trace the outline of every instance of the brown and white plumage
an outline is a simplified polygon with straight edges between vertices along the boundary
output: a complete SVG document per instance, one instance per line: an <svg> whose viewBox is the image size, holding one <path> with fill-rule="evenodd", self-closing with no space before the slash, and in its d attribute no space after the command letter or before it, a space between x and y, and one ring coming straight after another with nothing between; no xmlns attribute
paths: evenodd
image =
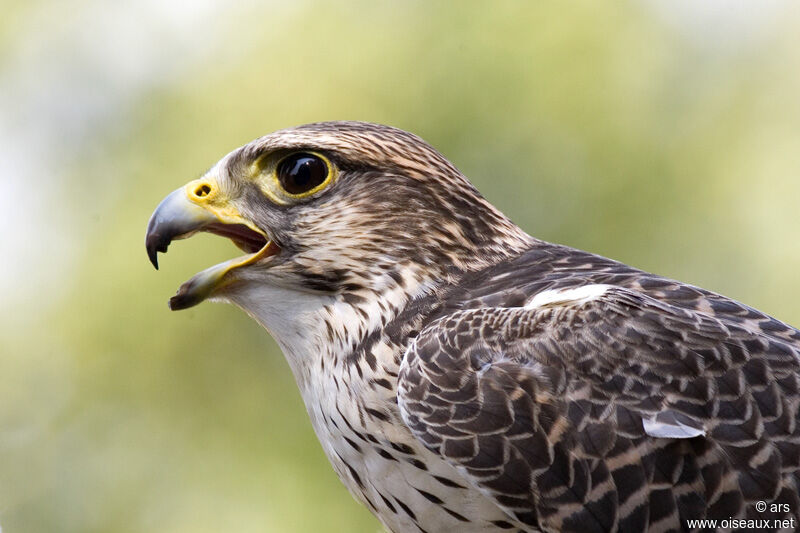
<svg viewBox="0 0 800 533"><path fill-rule="evenodd" d="M173 240L203 230L228 236L252 255L239 262L207 270L183 286L172 306L182 309L207 297L236 303L268 329L287 355L321 445L343 482L392 531L688 531L692 519L796 519L800 508L800 429L797 425L800 396L800 332L751 308L707 291L652 275L605 258L531 238L487 202L452 164L416 136L385 126L347 122L313 124L268 135L227 155L200 180L170 196L153 216L146 241L152 259ZM285 194L274 179L282 161L296 153L316 154L330 166L329 182L306 196ZM761 513L756 501L771 505Z"/></svg>

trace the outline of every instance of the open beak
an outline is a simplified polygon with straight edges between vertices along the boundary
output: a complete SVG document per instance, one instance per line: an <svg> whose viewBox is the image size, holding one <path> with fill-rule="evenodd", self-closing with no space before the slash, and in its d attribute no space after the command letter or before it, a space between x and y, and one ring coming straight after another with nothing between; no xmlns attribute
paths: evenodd
<svg viewBox="0 0 800 533"><path fill-rule="evenodd" d="M192 182L168 195L158 206L149 220L145 242L148 256L154 267L158 269L157 253L166 251L172 240L184 239L200 231L208 232L230 238L237 246L248 254L213 266L197 274L179 288L178 293L169 300L170 310L181 310L197 305L225 285L231 278L227 275L232 271L278 253L280 249L268 238L266 234L251 222L243 218L236 209L221 192L213 180L201 179Z"/></svg>

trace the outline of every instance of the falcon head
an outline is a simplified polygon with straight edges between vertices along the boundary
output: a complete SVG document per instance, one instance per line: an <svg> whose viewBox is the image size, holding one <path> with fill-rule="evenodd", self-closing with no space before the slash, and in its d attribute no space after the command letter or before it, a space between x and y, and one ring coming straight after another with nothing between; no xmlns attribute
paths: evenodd
<svg viewBox="0 0 800 533"><path fill-rule="evenodd" d="M229 153L199 179L194 180L167 196L153 213L147 229L146 248L151 261L157 269L157 252L165 252L170 242L203 231L229 238L248 254L208 268L184 283L170 302L171 310L186 309L208 298L234 302L254 314L263 314L254 307L267 305L265 300L278 307L298 302L296 294L313 294L325 298L342 297L354 300L395 287L414 287L486 265L525 247L531 239L491 206L455 167L419 137L391 127L355 122L324 122L271 133Z"/></svg>

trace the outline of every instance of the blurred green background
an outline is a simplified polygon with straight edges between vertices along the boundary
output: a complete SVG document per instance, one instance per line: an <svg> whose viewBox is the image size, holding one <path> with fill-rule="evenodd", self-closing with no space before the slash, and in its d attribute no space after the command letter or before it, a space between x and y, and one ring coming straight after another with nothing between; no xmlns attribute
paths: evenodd
<svg viewBox="0 0 800 533"><path fill-rule="evenodd" d="M350 498L323 457L284 359L269 336L234 307L207 304L179 313L168 312L165 300L194 272L237 253L227 241L206 235L176 245L157 275L146 259L142 240L149 213L166 193L200 174L231 149L272 130L312 121L349 118L392 124L423 136L460 167L489 199L535 236L583 248L730 295L794 324L800 324L800 12L792 1L462 2L179 2L5 1L0 22L0 522L4 532L377 532L379 523Z"/></svg>

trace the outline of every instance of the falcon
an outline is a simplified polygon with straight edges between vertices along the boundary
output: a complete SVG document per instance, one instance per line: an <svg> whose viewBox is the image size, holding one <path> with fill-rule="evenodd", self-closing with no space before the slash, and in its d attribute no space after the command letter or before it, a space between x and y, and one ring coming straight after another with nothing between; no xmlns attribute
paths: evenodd
<svg viewBox="0 0 800 533"><path fill-rule="evenodd" d="M392 532L654 532L725 529L794 530L798 525L800 473L800 331L757 310L720 295L579 250L534 239L486 201L457 168L419 137L391 127L357 122L325 122L273 132L229 153L200 178L169 194L152 214L146 233L146 249L153 265L172 241L205 231L230 239L246 254L206 269L184 283L168 304L175 311L209 300L234 303L255 319L276 339L290 365L319 441L343 484Z"/></svg>

